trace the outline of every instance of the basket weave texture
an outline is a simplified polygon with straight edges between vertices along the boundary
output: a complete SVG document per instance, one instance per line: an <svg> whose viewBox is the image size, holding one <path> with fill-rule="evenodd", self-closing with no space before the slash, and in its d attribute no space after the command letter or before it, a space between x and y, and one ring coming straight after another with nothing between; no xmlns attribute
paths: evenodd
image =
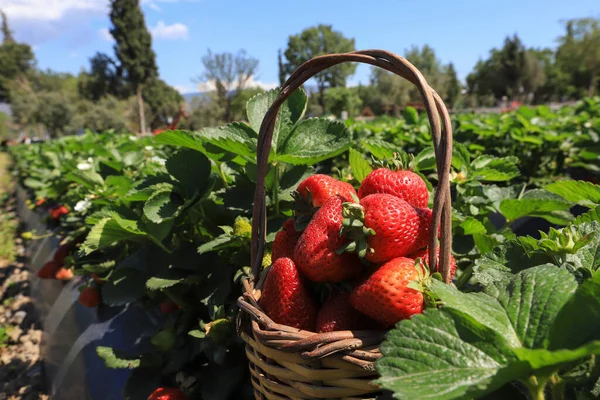
<svg viewBox="0 0 600 400"><path fill-rule="evenodd" d="M445 281L449 280L451 241L451 216L449 175L452 150L452 132L449 114L441 98L428 84L420 72L403 57L381 50L367 50L348 53L324 55L309 60L294 71L282 87L278 96L266 114L259 131L257 154L257 181L254 199L252 227L251 252L252 273L244 282L244 293L238 300L239 310L238 331L245 344L256 399L357 399L374 398L381 391L370 382L378 377L375 368L375 361L381 357L379 346L385 336L386 331L345 331L318 333L300 330L276 323L265 314L258 303L264 278L261 274L261 266L265 248L266 220L265 179L274 126L279 108L291 93L316 74L332 66L345 62L360 62L383 68L413 83L421 93L430 124L436 161L438 178L434 199L428 264L441 273ZM436 234L439 230L440 262L436 265L438 238Z"/></svg>

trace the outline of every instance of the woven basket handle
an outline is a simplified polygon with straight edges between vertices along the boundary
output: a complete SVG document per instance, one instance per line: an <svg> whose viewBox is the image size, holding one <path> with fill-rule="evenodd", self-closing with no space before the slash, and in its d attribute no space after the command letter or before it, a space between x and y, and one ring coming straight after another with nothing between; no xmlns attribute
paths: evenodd
<svg viewBox="0 0 600 400"><path fill-rule="evenodd" d="M437 270L441 272L445 282L449 282L451 246L451 206L449 176L452 151L452 130L449 114L441 98L428 84L418 69L402 57L383 50L366 50L347 53L325 55L316 57L304 63L294 71L282 87L278 96L268 110L262 122L258 138L257 157L257 177L253 208L251 247L252 275L248 282L252 288L260 273L266 238L266 197L265 180L274 127L279 109L286 99L304 83L318 73L332 66L345 62L358 62L377 66L398 75L414 84L420 90L431 128L437 167L438 183L434 196L434 200L428 263L433 271ZM436 269L437 232L441 225L439 264Z"/></svg>

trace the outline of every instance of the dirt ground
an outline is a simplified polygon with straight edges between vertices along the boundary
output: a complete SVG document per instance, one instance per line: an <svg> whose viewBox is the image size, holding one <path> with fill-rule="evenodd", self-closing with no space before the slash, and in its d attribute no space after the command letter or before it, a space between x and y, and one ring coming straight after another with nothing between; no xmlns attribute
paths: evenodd
<svg viewBox="0 0 600 400"><path fill-rule="evenodd" d="M15 239L17 225L9 183L6 179L1 179L0 184L0 344L0 400L28 400L49 399L44 387L43 371L40 356L40 343L42 334L29 292L29 272L22 261L24 250L21 238ZM0 153L0 174L3 178L10 175L5 170L7 161L6 154Z"/></svg>

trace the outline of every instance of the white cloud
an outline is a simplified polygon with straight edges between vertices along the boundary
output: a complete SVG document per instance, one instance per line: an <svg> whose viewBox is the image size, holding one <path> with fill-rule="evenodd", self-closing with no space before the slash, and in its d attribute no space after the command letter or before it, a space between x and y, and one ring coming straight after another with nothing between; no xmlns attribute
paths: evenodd
<svg viewBox="0 0 600 400"><path fill-rule="evenodd" d="M262 82L254 79L254 77L250 77L249 81L246 84L245 88L261 88L265 90L269 90L277 87L279 85L276 83L272 83ZM197 87L197 90L201 92L207 92L214 91L216 88L214 80L200 83ZM233 85L227 90L232 90L234 89Z"/></svg>
<svg viewBox="0 0 600 400"><path fill-rule="evenodd" d="M190 85L173 85L173 86L180 94L184 94L196 92L197 90L198 89L194 86Z"/></svg>
<svg viewBox="0 0 600 400"><path fill-rule="evenodd" d="M164 24L164 21L160 20L155 27L150 29L153 38L160 39L174 40L179 39L188 39L188 28L185 24L179 23L175 23L171 25Z"/></svg>
<svg viewBox="0 0 600 400"><path fill-rule="evenodd" d="M107 11L108 0L2 0L2 8L9 18L14 20L53 21L61 20L64 16L72 12L88 12L99 13Z"/></svg>
<svg viewBox="0 0 600 400"><path fill-rule="evenodd" d="M108 28L102 28L97 31L98 36L103 40L110 42L114 40Z"/></svg>

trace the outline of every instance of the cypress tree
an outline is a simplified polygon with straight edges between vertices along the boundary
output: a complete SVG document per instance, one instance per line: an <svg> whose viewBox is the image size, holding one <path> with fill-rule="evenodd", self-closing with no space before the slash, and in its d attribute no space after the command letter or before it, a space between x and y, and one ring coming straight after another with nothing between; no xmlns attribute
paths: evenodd
<svg viewBox="0 0 600 400"><path fill-rule="evenodd" d="M131 85L137 96L140 119L140 128L142 132L146 131L144 108L142 93L144 85L152 79L159 75L155 60L155 54L152 48L152 38L146 26L143 14L139 4L139 0L111 0L111 7L110 18L113 26L110 32L116 42L114 47L115 53L120 62L123 69L126 73L126 79Z"/></svg>
<svg viewBox="0 0 600 400"><path fill-rule="evenodd" d="M1 18L2 20L2 24L3 44L14 43L15 43L11 30L9 29L7 17L4 11L0 11Z"/></svg>

